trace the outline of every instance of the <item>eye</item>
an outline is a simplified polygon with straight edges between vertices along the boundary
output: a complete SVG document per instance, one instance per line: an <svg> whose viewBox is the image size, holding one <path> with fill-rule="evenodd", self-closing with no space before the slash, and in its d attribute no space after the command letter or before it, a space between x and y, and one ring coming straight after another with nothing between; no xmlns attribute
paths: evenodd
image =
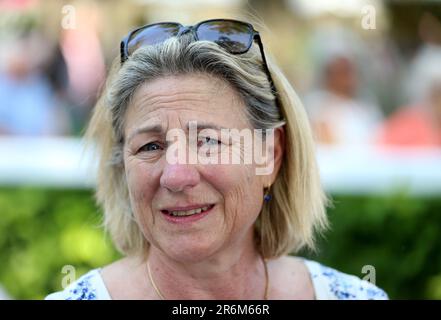
<svg viewBox="0 0 441 320"><path fill-rule="evenodd" d="M163 148L160 143L156 142L152 142L144 145L137 151L140 152L150 152L159 150L163 150Z"/></svg>
<svg viewBox="0 0 441 320"><path fill-rule="evenodd" d="M205 144L206 145L211 146L220 145L221 143L222 142L218 140L210 137L200 137L198 141L198 147L200 147Z"/></svg>

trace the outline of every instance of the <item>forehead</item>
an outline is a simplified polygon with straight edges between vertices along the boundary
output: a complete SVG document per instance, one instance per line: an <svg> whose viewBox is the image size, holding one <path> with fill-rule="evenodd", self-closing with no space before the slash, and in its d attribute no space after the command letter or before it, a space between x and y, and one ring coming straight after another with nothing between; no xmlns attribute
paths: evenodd
<svg viewBox="0 0 441 320"><path fill-rule="evenodd" d="M192 74L190 75L184 75L163 77L147 82L140 87L135 93L127 111L125 122L127 126L131 127L147 121L152 122L155 118L158 121L166 121L171 116L178 117L180 121L203 120L217 121L221 125L234 124L242 128L244 123L248 123L245 116L245 105L243 100L235 89L227 82L216 77L204 74Z"/></svg>

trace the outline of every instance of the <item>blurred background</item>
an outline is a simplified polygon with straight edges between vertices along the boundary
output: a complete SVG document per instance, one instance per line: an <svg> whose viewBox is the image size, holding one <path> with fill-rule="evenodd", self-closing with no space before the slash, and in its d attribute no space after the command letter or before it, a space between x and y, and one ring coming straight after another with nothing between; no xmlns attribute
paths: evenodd
<svg viewBox="0 0 441 320"><path fill-rule="evenodd" d="M101 228L101 213L93 200L94 172L90 154L83 151L82 135L110 64L119 54L119 42L131 29L144 24L165 20L191 24L214 17L238 18L252 21L261 34L266 50L281 67L304 103L316 138L318 159L325 189L335 203L328 211L333 228L322 238L319 252L302 254L345 272L373 280L393 298L441 299L441 1L287 0L184 0L80 1L0 0L0 299L41 299L50 292L61 290L69 270L74 269L76 278L92 268L101 266L120 257Z"/></svg>

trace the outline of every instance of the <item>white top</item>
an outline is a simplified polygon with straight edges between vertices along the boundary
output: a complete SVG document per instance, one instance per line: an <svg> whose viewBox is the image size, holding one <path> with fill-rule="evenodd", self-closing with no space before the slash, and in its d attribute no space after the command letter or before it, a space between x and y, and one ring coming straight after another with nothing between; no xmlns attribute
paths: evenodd
<svg viewBox="0 0 441 320"><path fill-rule="evenodd" d="M381 289L369 282L352 275L349 275L323 265L314 261L304 259L305 264L309 271L317 300L383 300L388 299L387 294ZM44 299L48 300L111 300L110 295L105 285L100 273L100 269L94 269L87 273L71 284L62 291L56 292L49 295Z"/></svg>

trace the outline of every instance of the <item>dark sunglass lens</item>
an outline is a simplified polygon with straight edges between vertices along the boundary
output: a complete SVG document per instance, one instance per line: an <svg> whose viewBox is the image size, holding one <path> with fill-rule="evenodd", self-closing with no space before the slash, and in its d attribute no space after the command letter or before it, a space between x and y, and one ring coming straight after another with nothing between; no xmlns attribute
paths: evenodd
<svg viewBox="0 0 441 320"><path fill-rule="evenodd" d="M209 21L198 26L197 33L198 39L201 40L213 41L231 53L237 54L246 52L251 46L253 38L253 31L249 25L240 22L232 21Z"/></svg>
<svg viewBox="0 0 441 320"><path fill-rule="evenodd" d="M131 35L131 37L128 43L128 50L129 56L140 47L147 45L154 45L163 42L169 38L177 35L180 29L180 25L176 23L162 23L160 24L152 25L138 31Z"/></svg>

